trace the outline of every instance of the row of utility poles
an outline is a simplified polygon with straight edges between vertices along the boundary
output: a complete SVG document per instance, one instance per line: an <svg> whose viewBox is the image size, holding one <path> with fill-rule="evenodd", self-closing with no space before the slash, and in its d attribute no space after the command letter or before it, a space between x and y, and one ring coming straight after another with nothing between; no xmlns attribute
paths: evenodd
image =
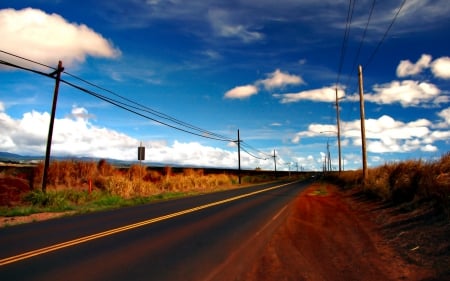
<svg viewBox="0 0 450 281"><path fill-rule="evenodd" d="M362 151L363 173L363 184L365 184L368 178L367 155L366 143L365 128L365 122L364 101L363 78L362 66L360 64L358 67L358 82L359 86L360 106L360 119L361 129ZM341 149L340 134L341 136L340 127L340 119L339 104L338 89L338 85L336 85L336 101L337 123L337 137L338 141L339 173L340 174L342 169L341 164ZM327 149L329 154L328 144L327 142Z"/></svg>
<svg viewBox="0 0 450 281"><path fill-rule="evenodd" d="M61 61L59 61L57 69L48 76L55 77L55 84L50 121L49 126L45 159L42 184L42 189L45 193L47 184L51 150L54 122L60 82L61 78L61 74L64 70L64 68ZM360 100L360 110L361 128L362 150L363 172L363 182L365 183L368 177L366 145L365 128L364 98L363 87L363 83L362 66L359 64L358 71L359 90ZM336 84L336 101L337 123L338 155L339 159L338 161L339 165L339 175L342 170L341 142L340 139L341 134L340 129L340 118L339 105L338 88ZM237 133L238 138L236 142L238 146L238 172L239 184L241 184L241 173L240 150L240 142L241 144L239 129ZM328 140L327 143L327 154L325 158L324 169L331 171L331 160ZM274 149L272 157L274 161L274 173L276 178L276 153ZM298 162L297 164L297 171L298 169Z"/></svg>

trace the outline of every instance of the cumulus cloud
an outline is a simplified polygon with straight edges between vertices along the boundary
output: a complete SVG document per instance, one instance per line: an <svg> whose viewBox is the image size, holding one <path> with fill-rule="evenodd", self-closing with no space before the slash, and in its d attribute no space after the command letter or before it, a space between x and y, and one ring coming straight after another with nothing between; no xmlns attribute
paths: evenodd
<svg viewBox="0 0 450 281"><path fill-rule="evenodd" d="M304 91L298 92L298 93L276 94L273 95L274 97L279 98L281 103L289 103L298 102L302 100L306 100L322 102L332 102L336 100L336 89L333 87L323 87L323 88ZM346 95L342 89L338 89L338 98L342 98Z"/></svg>
<svg viewBox="0 0 450 281"><path fill-rule="evenodd" d="M366 101L368 101L380 104L388 104L399 103L404 107L419 106L432 103L437 104L445 102L449 99L442 96L440 96L441 90L431 83L425 82L421 82L410 80L405 80L403 81L393 81L389 83L373 86L375 94L365 94L364 97Z"/></svg>
<svg viewBox="0 0 450 281"><path fill-rule="evenodd" d="M258 89L256 86L252 85L247 85L243 86L238 86L230 90L225 93L225 98L234 99L244 99L249 97L258 93Z"/></svg>
<svg viewBox="0 0 450 281"><path fill-rule="evenodd" d="M53 132L52 153L59 155L89 156L107 158L130 159L134 154L138 141L124 134L105 128L92 125L89 121L87 109L81 108L73 108L69 117L63 118L56 118ZM0 127L2 131L7 133L1 135L0 146L0 150L14 153L36 155L42 155L45 150L45 147L50 117L49 113L33 111L24 114L21 119L14 119L9 116L4 111L0 113Z"/></svg>
<svg viewBox="0 0 450 281"><path fill-rule="evenodd" d="M438 113L438 117L439 115L444 121L446 123L449 125L450 125L450 107L446 109L445 109Z"/></svg>
<svg viewBox="0 0 450 281"><path fill-rule="evenodd" d="M438 58L433 61L431 56L427 54L422 54L421 58L415 63L413 63L409 60L404 60L400 61L396 71L398 77L402 77L411 76L419 74L426 69L430 68L434 76L438 78L446 79L450 79L450 57L442 57Z"/></svg>
<svg viewBox="0 0 450 281"><path fill-rule="evenodd" d="M432 62L431 67L432 71L435 76L436 77L446 79L450 79L450 57L442 57L437 59Z"/></svg>
<svg viewBox="0 0 450 281"><path fill-rule="evenodd" d="M437 112L437 116L441 118L441 122L435 123L434 126L436 128L445 128L443 129L450 127L450 107L445 109L444 109L439 112Z"/></svg>
<svg viewBox="0 0 450 281"><path fill-rule="evenodd" d="M398 77L403 77L420 74L424 69L429 67L432 59L431 55L423 54L419 60L415 63L410 62L412 61L406 60L402 60L398 66L396 72Z"/></svg>
<svg viewBox="0 0 450 281"><path fill-rule="evenodd" d="M137 161L137 147L141 142L123 133L93 124L89 120L92 115L83 107L73 107L71 113L62 118L56 118L53 135L52 150L52 155L57 156L109 158L130 161ZM159 163L201 166L235 168L237 164L237 151L235 146L231 151L220 148L204 145L198 142L181 142L176 140L170 144L164 140L148 140L141 143L146 147L146 161ZM25 113L20 119L14 119L8 115L2 102L0 100L0 131L5 133L0 134L0 150L16 154L41 156L45 154L46 141L50 117L49 113L33 111ZM246 155L241 155L241 166L249 168L261 167L267 169L272 169L272 163Z"/></svg>
<svg viewBox="0 0 450 281"><path fill-rule="evenodd" d="M116 48L105 38L87 26L83 24L70 23L58 14L48 14L38 9L26 8L21 10L9 9L0 10L0 36L2 39L0 42L0 48L6 51L49 65L54 65L61 59L66 67L76 63L84 62L87 56L99 57L114 58L120 55L120 51ZM8 57L6 61L11 61L12 57Z"/></svg>
<svg viewBox="0 0 450 281"><path fill-rule="evenodd" d="M281 72L280 69L276 69L273 73L268 74L266 79L261 80L257 81L257 84L261 84L265 87L263 88L270 90L270 89L279 88L283 87L287 85L294 85L303 84L305 83L301 77L299 76Z"/></svg>
<svg viewBox="0 0 450 281"><path fill-rule="evenodd" d="M281 88L288 85L293 85L304 84L303 79L299 76L285 73L278 69L277 69L272 73L267 74L267 78L265 79L258 80L251 85L241 86L236 87L226 92L225 97L228 98L237 98L241 99L246 98L257 93L261 87L261 86L267 90L270 90L276 88Z"/></svg>
<svg viewBox="0 0 450 281"><path fill-rule="evenodd" d="M365 122L366 128L367 150L373 153L402 153L414 151L435 152L439 149L434 143L438 141L446 141L450 136L450 129L449 131L450 122L445 126L441 126L440 130L436 130L432 122L427 119L419 119L409 122L405 122L399 121L386 114L378 118L367 119ZM344 144L346 140L352 140L352 144L356 146L361 146L361 133L360 120L345 122L341 122L341 134ZM336 135L331 132L336 132L335 125L321 124L310 124L308 130L299 132L292 138L292 143L298 143L301 138L320 136L329 131L329 135ZM450 114L450 110L443 110L438 115L443 119L448 121Z"/></svg>
<svg viewBox="0 0 450 281"><path fill-rule="evenodd" d="M295 134L291 141L296 144L300 142L302 137L311 137L318 136L322 134L324 136L329 136L336 135L337 133L337 127L334 125L313 123L308 126L308 130L306 131L299 132Z"/></svg>

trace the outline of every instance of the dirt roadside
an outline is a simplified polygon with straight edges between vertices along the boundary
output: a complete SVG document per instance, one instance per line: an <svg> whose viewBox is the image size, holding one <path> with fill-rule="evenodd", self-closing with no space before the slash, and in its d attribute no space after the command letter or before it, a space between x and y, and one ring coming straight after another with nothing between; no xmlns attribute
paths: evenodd
<svg viewBox="0 0 450 281"><path fill-rule="evenodd" d="M285 224L275 231L270 240L261 251L258 258L249 269L235 280L341 280L450 280L449 267L449 223L442 229L433 228L440 231L440 236L436 236L431 240L418 246L417 237L426 230L427 225L416 224L416 226L401 231L391 223L396 221L399 226L401 222L425 214L411 214L402 218L396 217L393 209L385 208L380 212L381 203L370 200L353 191L341 192L333 185L314 184L298 197L286 220ZM440 254L436 253L437 249L445 247L447 251Z"/></svg>

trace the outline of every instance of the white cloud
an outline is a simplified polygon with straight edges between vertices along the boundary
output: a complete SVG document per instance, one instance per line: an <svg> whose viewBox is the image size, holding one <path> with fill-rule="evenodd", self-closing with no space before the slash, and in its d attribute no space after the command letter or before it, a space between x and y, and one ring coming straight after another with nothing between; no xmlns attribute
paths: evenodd
<svg viewBox="0 0 450 281"><path fill-rule="evenodd" d="M120 51L112 46L109 41L84 24L69 23L62 16L55 14L48 14L40 10L31 8L26 8L21 10L9 9L0 10L0 36L2 39L0 42L0 49L52 66L56 66L58 59L62 61L64 66L69 66L75 63L79 63L84 62L86 56L114 58L120 55ZM7 61L17 62L10 57L7 57Z"/></svg>
<svg viewBox="0 0 450 281"><path fill-rule="evenodd" d="M268 90L276 88L283 87L287 85L293 85L304 84L304 83L303 79L299 76L281 72L278 68L274 72L267 75L268 78L261 80L257 81L256 85L257 84L261 84Z"/></svg>
<svg viewBox="0 0 450 281"><path fill-rule="evenodd" d="M318 136L320 135L329 137L332 136L336 136L337 132L337 127L334 125L313 123L308 126L308 130L302 132L296 133L291 141L294 143L299 143L302 137L311 137Z"/></svg>
<svg viewBox="0 0 450 281"><path fill-rule="evenodd" d="M243 86L238 86L232 89L225 93L225 98L236 99L242 99L247 98L258 93L258 89L256 86L252 85L247 85Z"/></svg>
<svg viewBox="0 0 450 281"><path fill-rule="evenodd" d="M332 102L336 100L336 91L334 87L322 87L324 88L303 91L296 93L278 94L274 94L273 96L281 99L280 103L289 103L298 102L302 100L306 100L324 102ZM341 98L345 96L344 90L338 88L338 97Z"/></svg>
<svg viewBox="0 0 450 281"><path fill-rule="evenodd" d="M248 26L242 24L232 23L230 12L225 10L219 9L212 9L208 11L208 17L213 29L218 36L228 38L235 38L239 39L245 43L250 43L256 41L262 40L265 36L261 33L256 31L250 31Z"/></svg>
<svg viewBox="0 0 450 281"><path fill-rule="evenodd" d="M440 126L443 130L439 131L433 130L434 126L432 122L426 119L419 119L408 122L399 121L386 114L376 119L367 119L365 122L366 132L367 148L368 152L377 153L402 153L414 151L435 152L439 149L433 144L437 141L444 141L450 138L449 122L446 127ZM341 122L341 129L342 143L346 143L347 139L351 139L354 146L361 146L361 134L360 119L348 122ZM331 136L335 130L335 126L326 124L311 124L306 131L299 132L293 137L292 142L297 144L302 137L316 137L321 135L321 132L329 131ZM440 118L446 119L450 117L450 110L444 110L439 113Z"/></svg>
<svg viewBox="0 0 450 281"><path fill-rule="evenodd" d="M56 118L53 135L52 148L52 155L59 156L110 158L121 160L133 161L137 160L137 146L141 143L136 139L117 131L93 125L89 120L90 114L85 108L73 107L71 114L67 114L65 118ZM146 161L171 164L235 168L237 167L237 150L235 145L230 151L215 147L203 145L198 142L180 142L176 140L170 144L163 140L147 140L142 143L146 148ZM27 155L44 156L50 117L49 113L33 111L25 113L20 119L13 119L5 112L0 101L0 131L5 133L0 134L0 151ZM265 169L272 169L272 162L258 159L249 156L241 152L241 167L252 169L258 167Z"/></svg>
<svg viewBox="0 0 450 281"><path fill-rule="evenodd" d="M52 151L55 155L91 156L96 157L124 159L129 159L135 154L134 151L138 141L121 133L92 125L87 118L88 112L83 108L73 108L72 113L69 117L60 119L56 118L53 132ZM0 141L0 150L21 154L42 155L45 150L47 136L50 116L47 112L41 113L36 111L32 111L24 114L21 119L14 120L2 111L0 127L7 134L2 134L2 138L11 140L8 145L4 145L5 141ZM81 111L85 114L82 116L78 115Z"/></svg>
<svg viewBox="0 0 450 281"><path fill-rule="evenodd" d="M438 115L440 117L443 119L445 124L449 126L450 126L450 107L448 108L447 108L439 112Z"/></svg>
<svg viewBox="0 0 450 281"><path fill-rule="evenodd" d="M303 80L300 76L292 75L288 73L284 73L277 68L273 73L269 73L267 76L268 78L256 81L253 85L238 86L226 92L225 97L228 98L236 98L243 99L258 93L258 88L261 84L265 89L270 89L282 87L289 85L304 84Z"/></svg>
<svg viewBox="0 0 450 281"><path fill-rule="evenodd" d="M420 73L425 69L429 67L432 59L431 55L423 54L421 57L415 64L408 60L402 60L398 66L396 72L398 77L403 77L407 76L416 75Z"/></svg>
<svg viewBox="0 0 450 281"><path fill-rule="evenodd" d="M431 67L432 71L435 76L436 77L446 79L450 79L450 57L442 57L437 59L432 62Z"/></svg>
<svg viewBox="0 0 450 281"><path fill-rule="evenodd" d="M427 105L430 103L438 104L443 102L447 99L440 96L441 90L431 83L425 82L419 82L411 80L406 80L402 81L393 81L389 83L378 85L374 85L374 94L364 94L364 100L380 104L387 104L400 103L403 107Z"/></svg>
<svg viewBox="0 0 450 281"><path fill-rule="evenodd" d="M402 77L411 76L419 74L426 69L431 68L431 71L435 77L445 79L450 79L450 57L442 57L438 58L433 61L431 56L427 54L422 54L421 58L415 63L408 60L404 60L400 61L396 72L398 77Z"/></svg>

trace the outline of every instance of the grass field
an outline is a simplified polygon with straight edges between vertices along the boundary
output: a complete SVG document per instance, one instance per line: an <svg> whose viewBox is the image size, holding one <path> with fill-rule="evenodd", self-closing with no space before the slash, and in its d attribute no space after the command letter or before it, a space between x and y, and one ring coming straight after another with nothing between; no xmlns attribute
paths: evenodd
<svg viewBox="0 0 450 281"><path fill-rule="evenodd" d="M230 173L218 171L206 173L204 169L180 168L174 169L170 167L158 168L147 167L136 164L126 168L115 167L103 159L97 162L91 161L68 161L52 161L49 168L46 192L42 192L43 163L30 167L12 166L0 172L0 216L13 216L26 215L39 212L60 212L69 211L84 212L140 204L158 200L164 200L240 187L245 185L273 180L272 173L257 173L253 175L244 174L241 179L241 184L238 184L238 177L235 172Z"/></svg>

